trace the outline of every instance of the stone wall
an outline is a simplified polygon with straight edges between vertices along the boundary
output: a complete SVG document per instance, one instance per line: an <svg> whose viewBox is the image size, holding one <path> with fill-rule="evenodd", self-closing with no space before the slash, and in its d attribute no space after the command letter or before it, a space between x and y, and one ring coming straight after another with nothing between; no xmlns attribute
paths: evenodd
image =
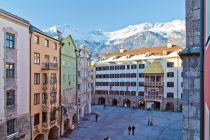
<svg viewBox="0 0 210 140"><path fill-rule="evenodd" d="M186 49L181 53L183 64L183 96L182 100L183 104L183 126L182 139L185 140L199 140L200 138L200 58L199 54L200 40L200 0L186 0Z"/></svg>

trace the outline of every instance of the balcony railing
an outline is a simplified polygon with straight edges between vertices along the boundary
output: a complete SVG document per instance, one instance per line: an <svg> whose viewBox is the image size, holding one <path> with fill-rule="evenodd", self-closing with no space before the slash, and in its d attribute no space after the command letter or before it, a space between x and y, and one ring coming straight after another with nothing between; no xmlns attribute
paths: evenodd
<svg viewBox="0 0 210 140"><path fill-rule="evenodd" d="M144 86L157 86L155 87L163 86L163 82L146 82L145 81Z"/></svg>
<svg viewBox="0 0 210 140"><path fill-rule="evenodd" d="M163 96L161 95L146 95L145 94L144 99L149 100L162 100Z"/></svg>
<svg viewBox="0 0 210 140"><path fill-rule="evenodd" d="M58 68L58 63L48 62L44 63L42 63L42 69L45 70L57 70Z"/></svg>

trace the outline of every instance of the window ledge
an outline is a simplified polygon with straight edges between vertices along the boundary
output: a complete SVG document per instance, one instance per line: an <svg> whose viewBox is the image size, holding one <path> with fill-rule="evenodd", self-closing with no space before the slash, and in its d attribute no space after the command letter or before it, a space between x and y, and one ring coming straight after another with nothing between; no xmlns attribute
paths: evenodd
<svg viewBox="0 0 210 140"><path fill-rule="evenodd" d="M11 139L18 135L18 132L16 132L7 136L7 139Z"/></svg>

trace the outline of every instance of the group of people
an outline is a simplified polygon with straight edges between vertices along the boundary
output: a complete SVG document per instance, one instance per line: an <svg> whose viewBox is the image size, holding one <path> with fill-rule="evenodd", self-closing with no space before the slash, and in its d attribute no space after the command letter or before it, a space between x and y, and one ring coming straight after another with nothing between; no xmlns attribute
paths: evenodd
<svg viewBox="0 0 210 140"><path fill-rule="evenodd" d="M130 136L132 131L132 135L134 135L135 127L134 125L131 126L130 124L128 127L128 133Z"/></svg>
<svg viewBox="0 0 210 140"><path fill-rule="evenodd" d="M153 123L154 120L151 116L148 120L148 126L153 126L154 122Z"/></svg>

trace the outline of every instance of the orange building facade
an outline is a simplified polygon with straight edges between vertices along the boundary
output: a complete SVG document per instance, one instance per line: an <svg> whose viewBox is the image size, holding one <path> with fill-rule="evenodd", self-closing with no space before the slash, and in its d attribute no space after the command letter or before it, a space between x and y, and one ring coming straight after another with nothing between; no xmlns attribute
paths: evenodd
<svg viewBox="0 0 210 140"><path fill-rule="evenodd" d="M59 49L60 51L60 46L59 41L53 38L47 34L36 28L31 25L30 33L31 31L30 44L30 52L31 66L30 64L31 82L30 96L31 102L30 106L31 108L31 112L32 140L40 140L55 139L59 137L60 131L60 114L61 109L59 105L60 103L60 89L59 70L60 54Z"/></svg>

